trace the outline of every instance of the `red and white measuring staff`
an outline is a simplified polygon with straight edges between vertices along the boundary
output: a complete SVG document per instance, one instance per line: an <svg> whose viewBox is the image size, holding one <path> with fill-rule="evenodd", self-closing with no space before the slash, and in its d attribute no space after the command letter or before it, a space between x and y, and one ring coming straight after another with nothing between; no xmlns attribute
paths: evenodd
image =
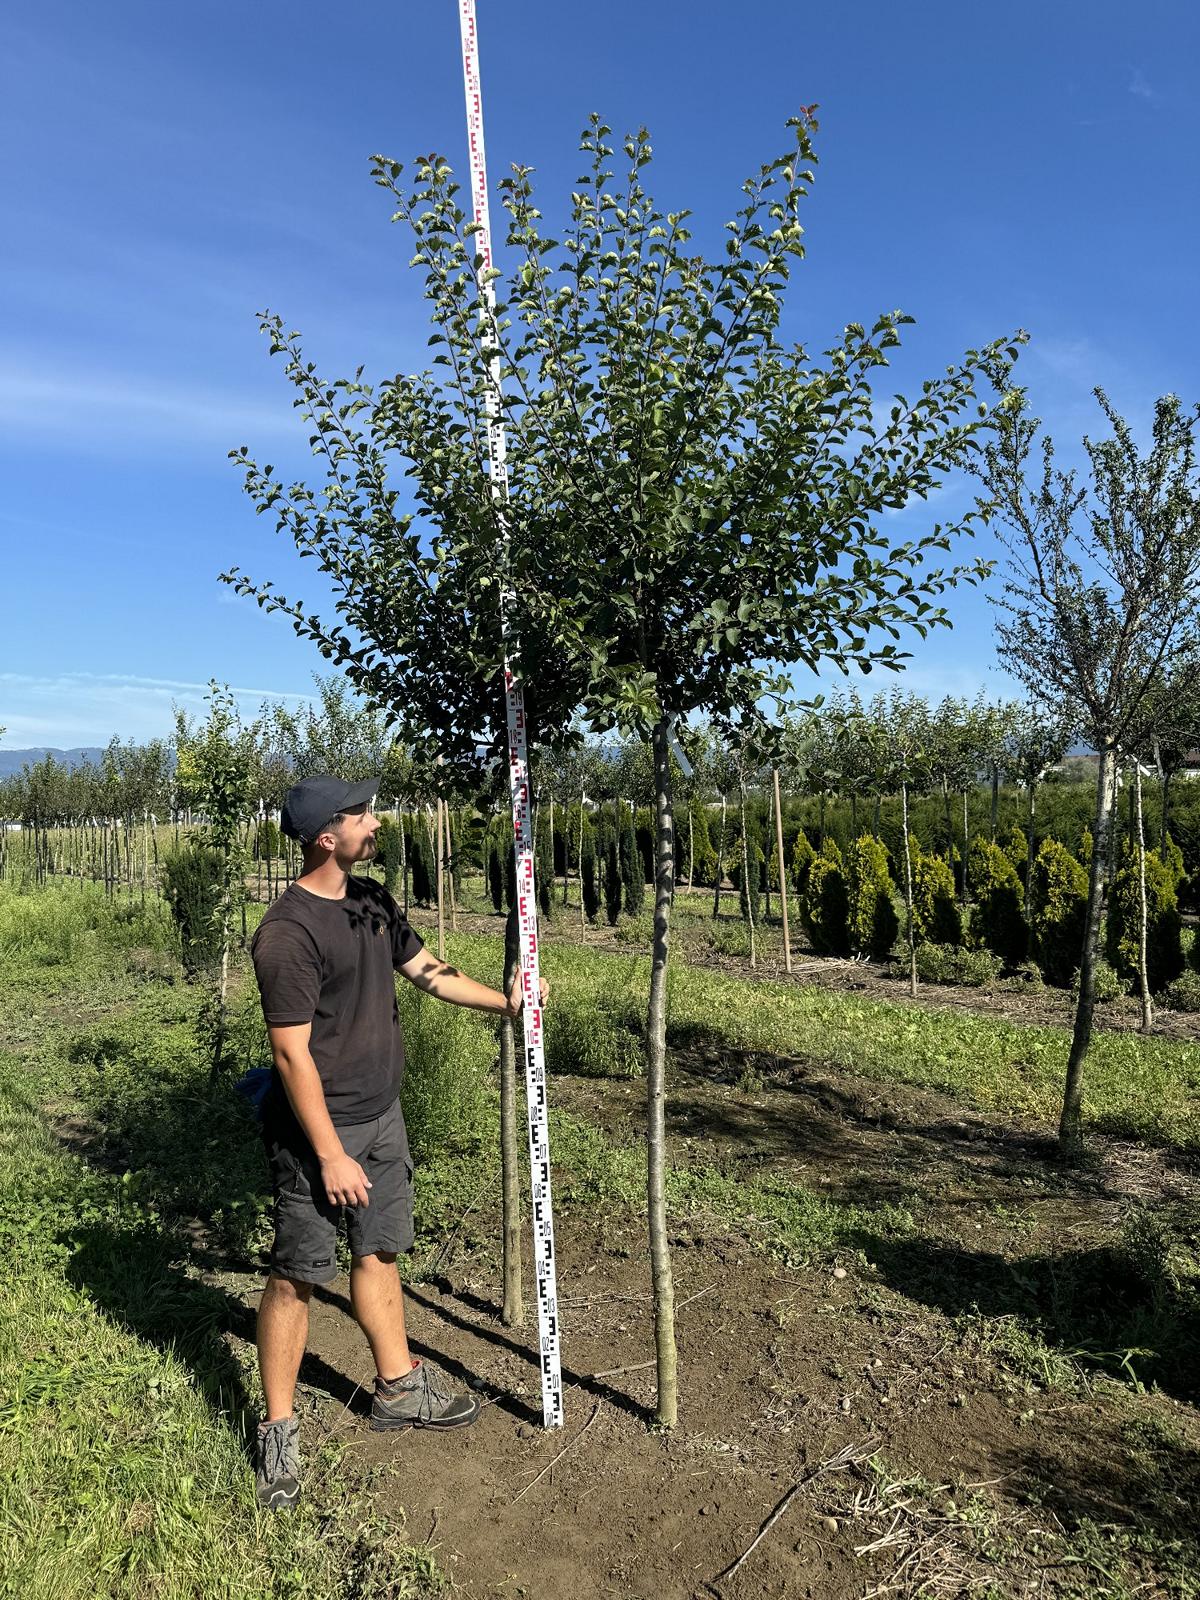
<svg viewBox="0 0 1200 1600"><path fill-rule="evenodd" d="M546 1080L539 973L531 804L523 691L505 658L504 664L513 822L516 848L516 882L526 1070L527 1112L540 1344L543 1415L545 1427L560 1427L564 1421L551 1186ZM493 261L489 214L475 0L460 0L460 22L475 225L474 248L480 262L479 292L494 333L495 295L489 275ZM485 401L491 486L505 538L508 485L499 352L496 348L490 357Z"/></svg>

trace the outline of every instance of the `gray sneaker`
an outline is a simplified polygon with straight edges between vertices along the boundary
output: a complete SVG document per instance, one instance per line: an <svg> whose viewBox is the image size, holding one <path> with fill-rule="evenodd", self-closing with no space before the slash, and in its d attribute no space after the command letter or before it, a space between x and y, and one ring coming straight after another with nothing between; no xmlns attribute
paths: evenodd
<svg viewBox="0 0 1200 1600"><path fill-rule="evenodd" d="M376 1376L370 1428L377 1431L421 1427L437 1429L449 1429L469 1425L475 1421L480 1410L478 1400L472 1394L455 1394L435 1378L424 1363L418 1362L409 1376L390 1382Z"/></svg>
<svg viewBox="0 0 1200 1600"><path fill-rule="evenodd" d="M300 1493L298 1441L299 1422L293 1417L270 1423L259 1423L257 1435L257 1499L262 1506L275 1511L294 1508Z"/></svg>

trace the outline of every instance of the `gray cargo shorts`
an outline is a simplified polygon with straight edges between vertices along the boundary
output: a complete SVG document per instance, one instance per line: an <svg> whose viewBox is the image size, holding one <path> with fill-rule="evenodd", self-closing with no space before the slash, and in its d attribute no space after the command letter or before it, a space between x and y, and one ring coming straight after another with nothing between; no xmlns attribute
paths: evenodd
<svg viewBox="0 0 1200 1600"><path fill-rule="evenodd" d="M339 1223L344 1219L352 1256L405 1252L413 1245L412 1166L403 1117L398 1099L374 1121L337 1127L344 1151L360 1163L371 1183L367 1207L339 1206L329 1203L315 1154L307 1144L280 1138L268 1127L264 1130L274 1198L275 1239L269 1260L273 1275L321 1286L337 1278L336 1240Z"/></svg>

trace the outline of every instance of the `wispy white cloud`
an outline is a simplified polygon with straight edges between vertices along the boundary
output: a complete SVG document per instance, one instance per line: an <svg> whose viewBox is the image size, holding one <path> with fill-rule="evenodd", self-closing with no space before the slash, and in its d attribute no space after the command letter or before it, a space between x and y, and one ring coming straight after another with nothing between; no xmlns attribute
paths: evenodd
<svg viewBox="0 0 1200 1600"><path fill-rule="evenodd" d="M129 376L106 371L54 372L0 360L0 421L9 437L70 438L74 448L108 450L118 445L142 454L149 445L227 449L244 438L299 437L303 434L286 399L278 405L261 404L238 393L182 385L147 376Z"/></svg>
<svg viewBox="0 0 1200 1600"><path fill-rule="evenodd" d="M0 726L4 727L3 747L8 749L40 745L62 747L105 744L114 736L142 740L170 735L173 727L172 707L177 705L192 715L203 715L209 684L128 674L77 672L41 676L12 672L0 673ZM282 702L294 707L315 702L313 695L293 690L230 686L244 717L253 717L264 700Z"/></svg>
<svg viewBox="0 0 1200 1600"><path fill-rule="evenodd" d="M1144 101L1150 105L1156 107L1162 104L1163 97L1151 84L1142 70L1134 66L1130 71L1130 79L1128 87L1129 94Z"/></svg>

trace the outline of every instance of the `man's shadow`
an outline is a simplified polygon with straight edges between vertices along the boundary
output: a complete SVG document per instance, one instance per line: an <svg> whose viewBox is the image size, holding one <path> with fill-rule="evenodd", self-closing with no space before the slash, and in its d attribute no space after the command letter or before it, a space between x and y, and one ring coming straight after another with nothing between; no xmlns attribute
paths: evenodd
<svg viewBox="0 0 1200 1600"><path fill-rule="evenodd" d="M187 1367L217 1422L229 1428L252 1459L260 1405L247 1386L247 1373L234 1355L225 1336L229 1332L254 1345L256 1313L231 1294L191 1277L184 1268L189 1253L185 1244L155 1230L101 1223L77 1229L68 1239L74 1250L67 1268L68 1281L86 1294L112 1321ZM370 1398L362 1387L309 1351L302 1362L299 1382L326 1394L358 1417L369 1414Z"/></svg>

